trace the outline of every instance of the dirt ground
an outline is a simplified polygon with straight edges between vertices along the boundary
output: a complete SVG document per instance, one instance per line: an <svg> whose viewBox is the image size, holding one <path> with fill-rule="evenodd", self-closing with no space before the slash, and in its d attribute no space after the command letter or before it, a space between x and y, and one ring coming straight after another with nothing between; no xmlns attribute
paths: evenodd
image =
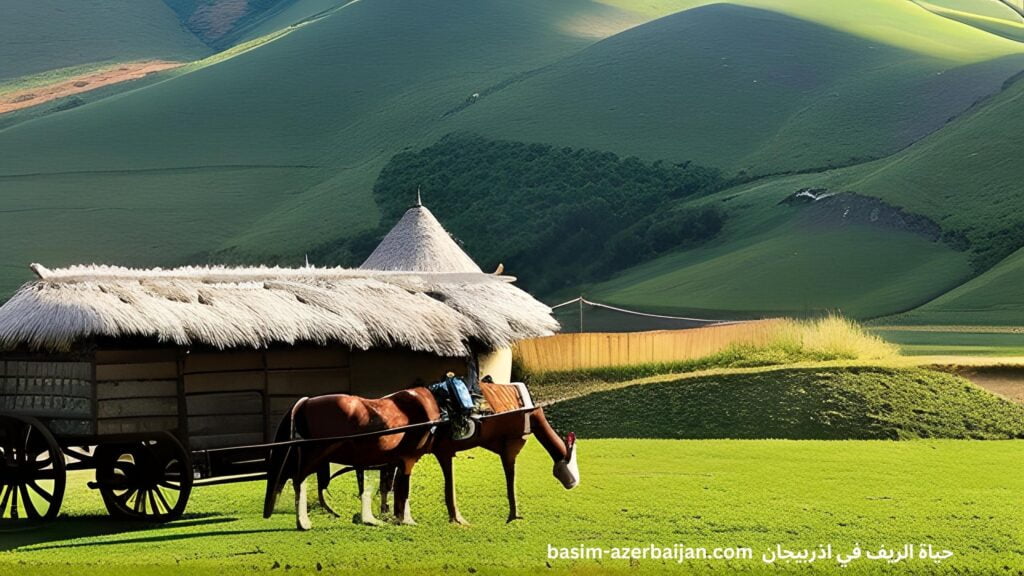
<svg viewBox="0 0 1024 576"><path fill-rule="evenodd" d="M63 97L86 92L117 83L139 79L153 73L181 66L185 63L160 60L150 60L146 61L131 62L114 65L108 68L72 77L50 84L27 88L9 93L0 96L0 114L2 114L37 105Z"/></svg>

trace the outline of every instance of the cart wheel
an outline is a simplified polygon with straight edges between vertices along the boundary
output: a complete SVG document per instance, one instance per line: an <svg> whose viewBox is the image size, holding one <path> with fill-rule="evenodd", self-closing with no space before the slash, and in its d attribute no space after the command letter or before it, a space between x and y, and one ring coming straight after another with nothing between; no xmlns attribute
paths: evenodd
<svg viewBox="0 0 1024 576"><path fill-rule="evenodd" d="M137 442L99 445L95 451L96 477L104 503L109 513L116 518L157 522L166 522L179 518L186 507L193 483L192 469L189 455L175 436L165 432Z"/></svg>
<svg viewBox="0 0 1024 576"><path fill-rule="evenodd" d="M52 435L43 424L34 418L5 415L0 415L0 528L18 527L28 522L36 522L54 519L59 512L64 495L66 480L65 462L60 447Z"/></svg>

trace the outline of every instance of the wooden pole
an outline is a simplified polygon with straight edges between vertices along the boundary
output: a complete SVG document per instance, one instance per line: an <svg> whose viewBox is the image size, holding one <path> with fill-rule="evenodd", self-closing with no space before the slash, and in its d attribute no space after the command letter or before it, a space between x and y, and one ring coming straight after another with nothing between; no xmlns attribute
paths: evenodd
<svg viewBox="0 0 1024 576"><path fill-rule="evenodd" d="M579 297L579 332L582 334L584 330L583 311L583 298L581 294Z"/></svg>

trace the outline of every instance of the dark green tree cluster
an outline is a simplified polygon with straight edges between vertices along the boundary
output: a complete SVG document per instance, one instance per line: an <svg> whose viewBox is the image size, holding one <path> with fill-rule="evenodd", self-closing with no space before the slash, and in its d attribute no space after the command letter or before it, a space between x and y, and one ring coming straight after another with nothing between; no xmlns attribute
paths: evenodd
<svg viewBox="0 0 1024 576"><path fill-rule="evenodd" d="M424 202L476 261L488 269L501 262L529 288L541 293L600 279L671 250L703 243L716 235L723 225L724 213L717 208L673 209L678 200L718 190L724 183L718 171L690 164L648 163L633 157L621 158L613 153L488 139L468 134L454 134L423 150L398 153L382 171L374 187L375 199L382 210L382 228L349 240L344 248L355 260L366 256L383 234L414 202L417 188L422 189Z"/></svg>

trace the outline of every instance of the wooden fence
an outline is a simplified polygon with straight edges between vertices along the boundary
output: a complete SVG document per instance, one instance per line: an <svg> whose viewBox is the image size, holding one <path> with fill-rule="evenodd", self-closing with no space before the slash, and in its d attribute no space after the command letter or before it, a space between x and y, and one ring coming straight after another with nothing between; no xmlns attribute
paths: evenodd
<svg viewBox="0 0 1024 576"><path fill-rule="evenodd" d="M767 343L777 332L779 320L764 320L691 329L622 333L570 333L518 342L515 349L515 358L527 372L541 372L575 370L591 368L682 361L700 358L720 351L732 344L744 344L761 345Z"/></svg>

